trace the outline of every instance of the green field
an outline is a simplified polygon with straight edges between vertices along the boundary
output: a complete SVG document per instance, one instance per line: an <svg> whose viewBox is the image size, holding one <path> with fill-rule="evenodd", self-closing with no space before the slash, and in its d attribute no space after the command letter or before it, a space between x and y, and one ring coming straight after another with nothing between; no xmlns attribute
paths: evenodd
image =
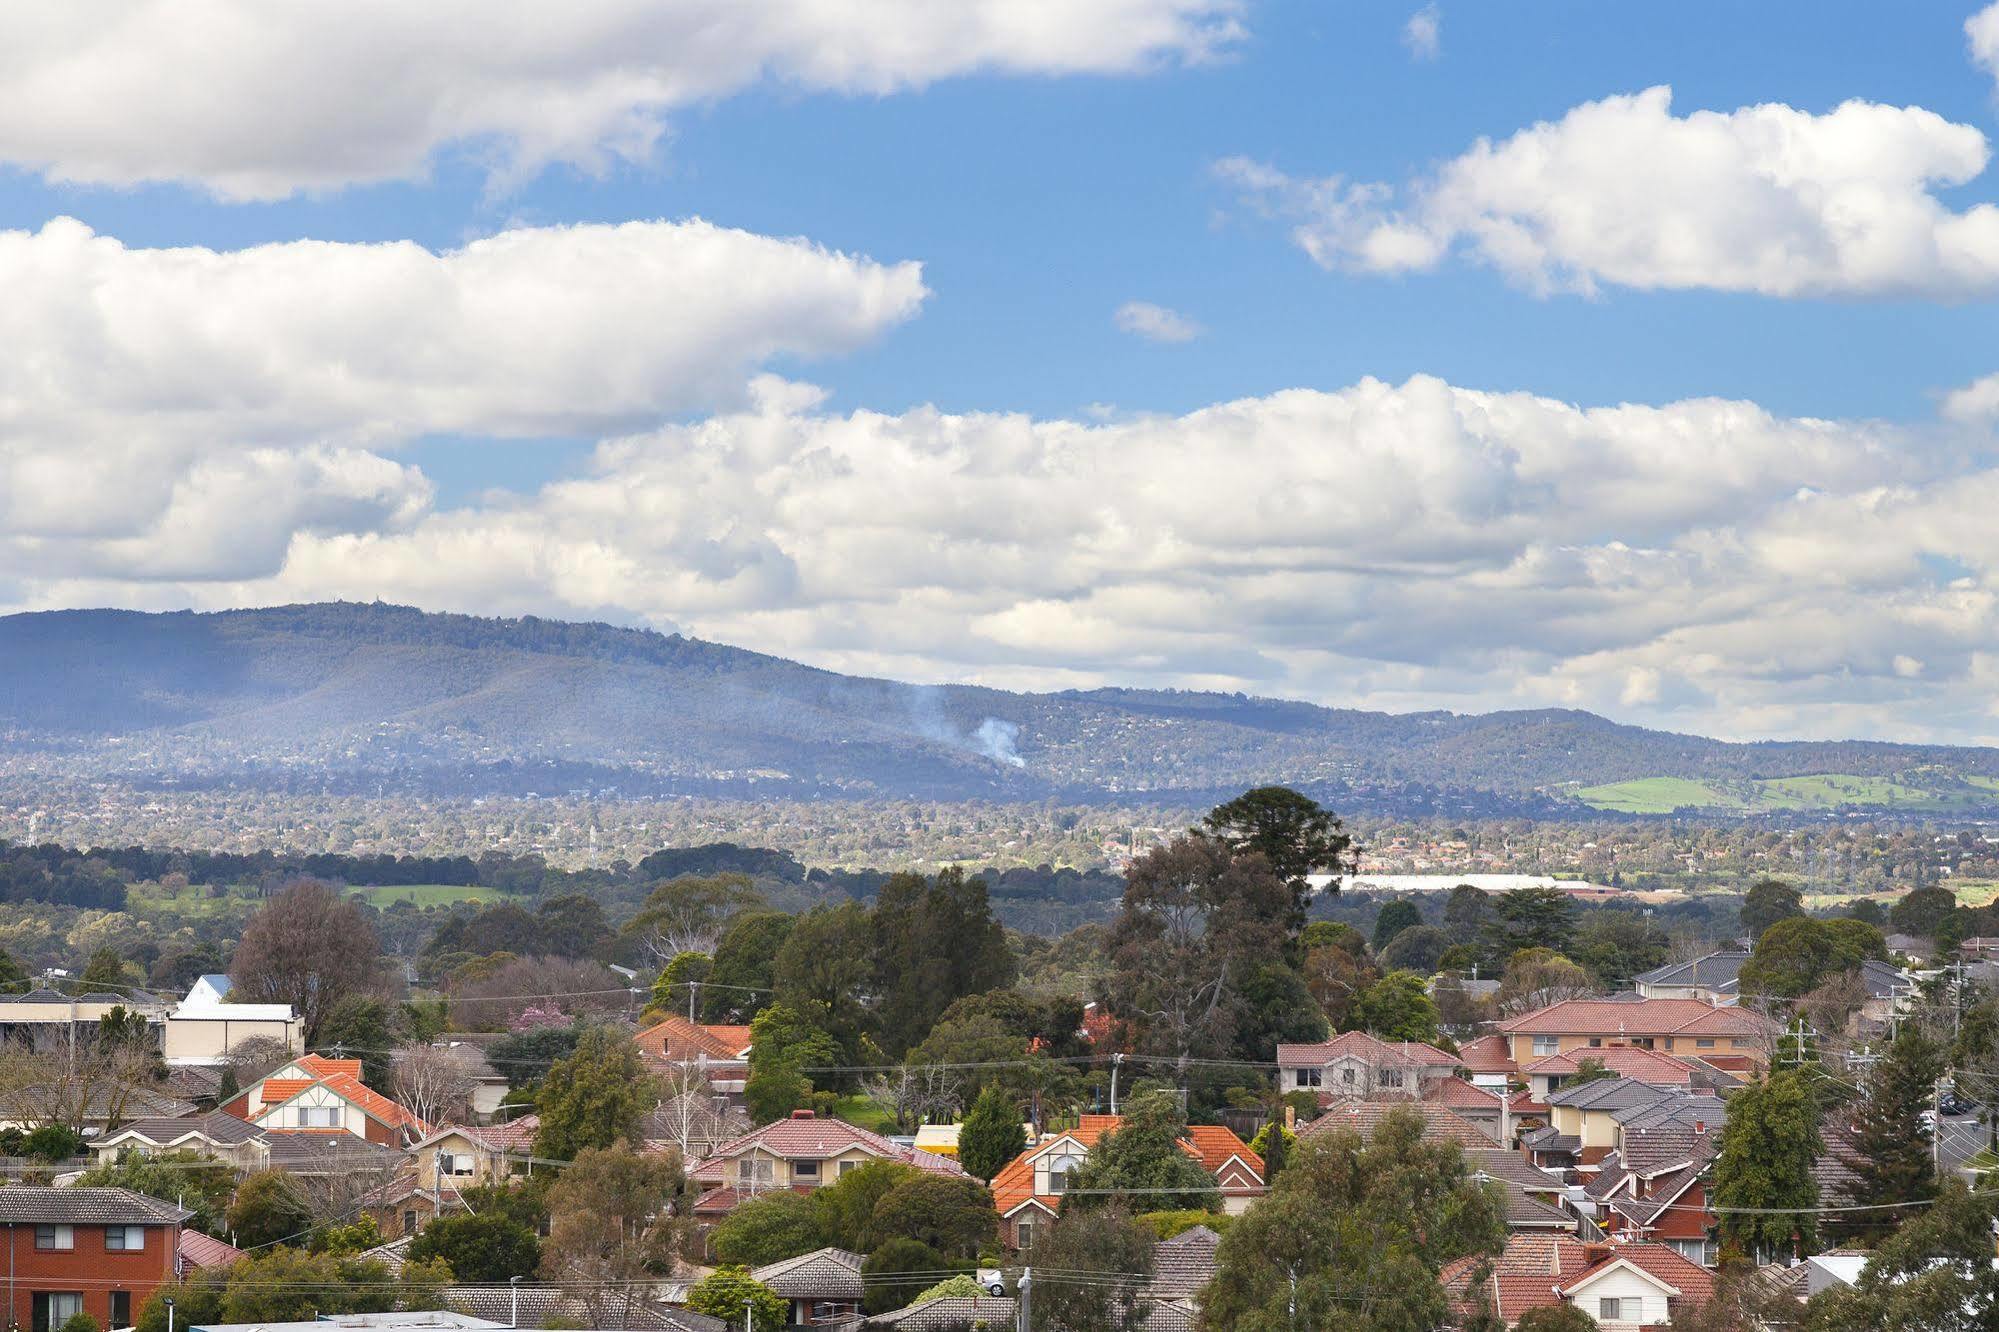
<svg viewBox="0 0 1999 1332"><path fill-rule="evenodd" d="M441 907L463 902L487 902L499 900L507 895L497 889L483 887L434 884L413 885L351 886L346 890L349 896L365 901L380 910L396 902L410 902L419 907Z"/></svg>
<svg viewBox="0 0 1999 1332"><path fill-rule="evenodd" d="M1999 900L1999 881L1984 879L1950 879L1942 885L1952 890L1959 906L1978 909ZM1903 895L1904 890L1897 889L1867 894L1841 894L1821 893L1803 895L1803 905L1809 910L1844 908L1864 898L1871 898L1886 905L1891 904Z"/></svg>
<svg viewBox="0 0 1999 1332"><path fill-rule="evenodd" d="M1573 798L1595 809L1638 814L1665 814L1683 808L1743 813L1826 810L1856 807L1896 809L1914 812L1948 812L1999 804L1999 779L1981 777L1951 778L1926 788L1888 777L1847 774L1817 774L1770 779L1731 781L1701 781L1668 777L1645 778L1578 789Z"/></svg>

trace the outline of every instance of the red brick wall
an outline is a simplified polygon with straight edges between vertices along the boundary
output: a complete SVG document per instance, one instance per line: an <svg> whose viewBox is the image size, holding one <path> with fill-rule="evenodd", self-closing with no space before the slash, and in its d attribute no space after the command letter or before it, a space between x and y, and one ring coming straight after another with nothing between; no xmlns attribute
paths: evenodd
<svg viewBox="0 0 1999 1332"><path fill-rule="evenodd" d="M145 1248L138 1252L106 1251L103 1226L74 1226L74 1248L67 1251L36 1250L34 1225L1 1225L0 1287L11 1287L13 1324L24 1330L32 1327L33 1295L38 1292L70 1291L82 1293L84 1309L104 1328L110 1328L111 1291L118 1288L130 1292L132 1315L135 1319L145 1299L158 1286L173 1279L178 1228L155 1225L145 1227Z"/></svg>

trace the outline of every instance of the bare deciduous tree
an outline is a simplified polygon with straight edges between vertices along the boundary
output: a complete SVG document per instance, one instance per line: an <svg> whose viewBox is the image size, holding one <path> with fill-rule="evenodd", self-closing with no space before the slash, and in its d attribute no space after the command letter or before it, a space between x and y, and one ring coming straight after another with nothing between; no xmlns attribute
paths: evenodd
<svg viewBox="0 0 1999 1332"><path fill-rule="evenodd" d="M392 1057L392 1074L397 1100L433 1128L465 1119L477 1081L461 1058L446 1047L416 1044L400 1047Z"/></svg>
<svg viewBox="0 0 1999 1332"><path fill-rule="evenodd" d="M526 1009L557 1010L571 1018L593 1015L605 1016L626 1011L632 1006L632 994L623 979L602 964L593 961L540 957L513 959L486 975L454 985L451 994L451 1019L460 1029L471 1031L503 1030Z"/></svg>
<svg viewBox="0 0 1999 1332"><path fill-rule="evenodd" d="M308 1043L316 1037L321 1023L343 997L373 990L381 977L381 957L376 933L359 906L317 880L298 880L268 900L248 922L231 964L232 999L242 1003L289 1003L302 1018Z"/></svg>
<svg viewBox="0 0 1999 1332"><path fill-rule="evenodd" d="M543 1246L542 1276L567 1288L585 1305L592 1328L627 1326L653 1277L672 1270L688 1223L672 1204L685 1186L681 1160L676 1153L640 1154L621 1144L607 1149L586 1149L564 1170L550 1193L550 1231Z"/></svg>
<svg viewBox="0 0 1999 1332"><path fill-rule="evenodd" d="M962 1077L952 1070L934 1065L906 1064L891 1072L878 1075L864 1086L863 1091L869 1101L894 1119L898 1132L909 1132L922 1123L953 1114L964 1104L964 1086Z"/></svg>
<svg viewBox="0 0 1999 1332"><path fill-rule="evenodd" d="M11 1042L0 1052L0 1103L9 1119L30 1123L58 1125L80 1132L89 1124L117 1125L133 1117L134 1099L154 1087L154 1055L145 1045L123 1041L68 1043L48 1049L34 1049L25 1043Z"/></svg>

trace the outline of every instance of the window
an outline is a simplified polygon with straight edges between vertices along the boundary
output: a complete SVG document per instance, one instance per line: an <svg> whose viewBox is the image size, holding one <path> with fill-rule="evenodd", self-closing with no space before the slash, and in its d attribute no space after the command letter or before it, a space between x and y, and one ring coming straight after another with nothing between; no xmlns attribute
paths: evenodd
<svg viewBox="0 0 1999 1332"><path fill-rule="evenodd" d="M302 1106L298 1108L299 1124L301 1128L340 1128L340 1106Z"/></svg>
<svg viewBox="0 0 1999 1332"><path fill-rule="evenodd" d="M1016 1224L1016 1247L1020 1249L1026 1249L1032 1246L1035 1232L1035 1223L1030 1220L1022 1220Z"/></svg>
<svg viewBox="0 0 1999 1332"><path fill-rule="evenodd" d="M1655 1048L1655 1039L1651 1037L1635 1037L1630 1041L1635 1047L1649 1050Z"/></svg>
<svg viewBox="0 0 1999 1332"><path fill-rule="evenodd" d="M1637 1304L1636 1300L1612 1297L1604 1297L1599 1300L1598 1322L1623 1321L1626 1316L1624 1309L1627 1304Z"/></svg>
<svg viewBox="0 0 1999 1332"><path fill-rule="evenodd" d="M53 1250L65 1251L74 1249L74 1230L72 1225L42 1224L36 1226L35 1237L35 1249L46 1251Z"/></svg>
<svg viewBox="0 0 1999 1332"><path fill-rule="evenodd" d="M811 1321L816 1324L842 1321L852 1316L856 1310L856 1306L851 1302L823 1300L814 1302L811 1307Z"/></svg>
<svg viewBox="0 0 1999 1332"><path fill-rule="evenodd" d="M1341 1070L1342 1082L1349 1087L1355 1084L1356 1080L1356 1071L1353 1067L1349 1066Z"/></svg>
<svg viewBox="0 0 1999 1332"><path fill-rule="evenodd" d="M1695 1044L1697 1049L1712 1049L1716 1047L1716 1040L1712 1038L1697 1038Z"/></svg>
<svg viewBox="0 0 1999 1332"><path fill-rule="evenodd" d="M1603 1040L1599 1037L1590 1037L1587 1044L1591 1048L1601 1048Z"/></svg>
<svg viewBox="0 0 1999 1332"><path fill-rule="evenodd" d="M107 1226L105 1230L105 1248L109 1251L137 1251L145 1248L145 1230L143 1226Z"/></svg>
<svg viewBox="0 0 1999 1332"><path fill-rule="evenodd" d="M402 1235L407 1236L414 1236L417 1231L417 1214L414 1209L404 1210L402 1217Z"/></svg>
<svg viewBox="0 0 1999 1332"><path fill-rule="evenodd" d="M83 1311L82 1295L75 1292L38 1292L33 1295L32 1318L34 1332L49 1332Z"/></svg>
<svg viewBox="0 0 1999 1332"><path fill-rule="evenodd" d="M858 1161L849 1159L840 1161L838 1167L838 1175L844 1176L851 1171L858 1168L863 1163Z"/></svg>
<svg viewBox="0 0 1999 1332"><path fill-rule="evenodd" d="M1400 1088L1404 1085L1403 1080L1403 1071L1399 1069L1383 1069L1378 1071L1378 1081L1380 1086L1391 1088Z"/></svg>
<svg viewBox="0 0 1999 1332"><path fill-rule="evenodd" d="M1050 1170L1048 1177L1048 1192L1052 1195L1062 1194L1066 1189L1068 1174L1067 1170Z"/></svg>
<svg viewBox="0 0 1999 1332"><path fill-rule="evenodd" d="M791 1163L792 1174L794 1178L816 1180L821 1176L820 1162L813 1160L798 1160Z"/></svg>
<svg viewBox="0 0 1999 1332"><path fill-rule="evenodd" d="M1536 1056L1553 1055L1559 1053L1559 1041L1557 1036L1537 1036L1532 1039L1532 1053Z"/></svg>
<svg viewBox="0 0 1999 1332"><path fill-rule="evenodd" d="M774 1167L770 1160L753 1156L745 1158L738 1162L738 1181L740 1186L747 1186L755 1184L768 1184L774 1181Z"/></svg>
<svg viewBox="0 0 1999 1332"><path fill-rule="evenodd" d="M1299 1088L1318 1087L1322 1085L1323 1071L1317 1068L1304 1068L1295 1070L1295 1086Z"/></svg>
<svg viewBox="0 0 1999 1332"><path fill-rule="evenodd" d="M1670 1246L1682 1256L1701 1265L1711 1267L1715 1265L1718 1257L1717 1248L1713 1241L1705 1239L1678 1239L1669 1241Z"/></svg>

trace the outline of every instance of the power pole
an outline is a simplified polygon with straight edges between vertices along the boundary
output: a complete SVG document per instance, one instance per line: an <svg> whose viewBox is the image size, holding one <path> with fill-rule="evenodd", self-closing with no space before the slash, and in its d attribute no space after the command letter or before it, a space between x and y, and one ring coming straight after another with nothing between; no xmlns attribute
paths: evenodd
<svg viewBox="0 0 1999 1332"><path fill-rule="evenodd" d="M1031 1296L1032 1270L1030 1266L1024 1268L1017 1285L1018 1297L1018 1332L1031 1332Z"/></svg>
<svg viewBox="0 0 1999 1332"><path fill-rule="evenodd" d="M1124 1057L1123 1052L1113 1053L1113 1066L1110 1089L1110 1113L1114 1116L1117 1112L1117 1087L1118 1071Z"/></svg>

